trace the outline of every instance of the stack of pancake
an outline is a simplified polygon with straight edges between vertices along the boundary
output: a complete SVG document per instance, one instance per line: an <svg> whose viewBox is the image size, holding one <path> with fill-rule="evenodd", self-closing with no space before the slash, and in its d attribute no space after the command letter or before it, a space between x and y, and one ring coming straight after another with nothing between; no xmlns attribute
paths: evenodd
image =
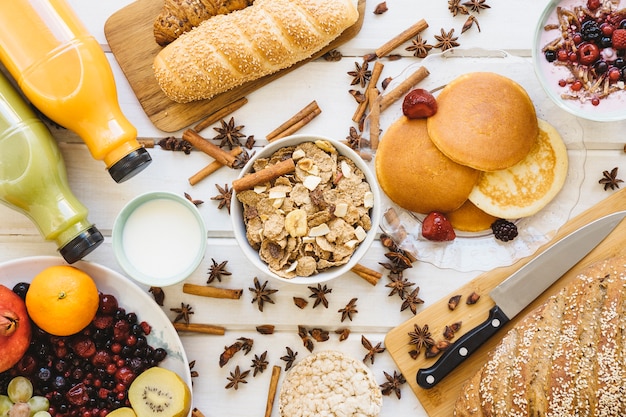
<svg viewBox="0 0 626 417"><path fill-rule="evenodd" d="M498 74L489 72L474 72L460 76L445 86L437 98L438 109L435 115L425 119L409 119L403 116L387 129L377 150L375 163L378 182L389 198L400 207L417 213L444 212L457 230L473 232L488 229L495 219L502 218L511 220L533 215L547 205L561 189L565 181L568 167L567 151L561 137L551 125L537 117L533 103L525 90L513 80Z"/></svg>

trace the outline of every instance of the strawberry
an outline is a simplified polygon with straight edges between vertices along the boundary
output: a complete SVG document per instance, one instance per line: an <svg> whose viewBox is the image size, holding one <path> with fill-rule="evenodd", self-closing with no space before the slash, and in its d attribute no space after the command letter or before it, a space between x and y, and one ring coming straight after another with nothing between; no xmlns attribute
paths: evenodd
<svg viewBox="0 0 626 417"><path fill-rule="evenodd" d="M612 45L614 49L626 49L626 29L617 29L613 31L612 40Z"/></svg>
<svg viewBox="0 0 626 417"><path fill-rule="evenodd" d="M425 218L422 225L422 235L427 239L433 241L450 241L456 238L455 232L450 222L442 213L436 212L431 212Z"/></svg>
<svg viewBox="0 0 626 417"><path fill-rule="evenodd" d="M407 94L403 100L402 109L403 113L407 118L412 119L426 118L435 114L438 107L435 97L428 91L423 89L414 89Z"/></svg>

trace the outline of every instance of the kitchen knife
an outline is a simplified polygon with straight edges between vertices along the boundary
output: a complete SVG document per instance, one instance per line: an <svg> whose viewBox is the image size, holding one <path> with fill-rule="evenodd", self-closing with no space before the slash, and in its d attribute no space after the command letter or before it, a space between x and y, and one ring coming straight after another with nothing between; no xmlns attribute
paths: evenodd
<svg viewBox="0 0 626 417"><path fill-rule="evenodd" d="M535 299L609 235L626 215L626 210L607 215L585 225L559 240L510 276L491 291L489 295L495 303L486 321L466 333L444 352L433 366L418 370L416 379L419 386L428 389L433 387L474 352L487 340Z"/></svg>

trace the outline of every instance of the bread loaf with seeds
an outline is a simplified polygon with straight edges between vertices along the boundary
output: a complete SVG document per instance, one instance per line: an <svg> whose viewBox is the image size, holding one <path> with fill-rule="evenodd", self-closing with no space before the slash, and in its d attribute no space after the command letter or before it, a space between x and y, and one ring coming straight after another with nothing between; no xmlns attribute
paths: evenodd
<svg viewBox="0 0 626 417"><path fill-rule="evenodd" d="M154 59L153 67L155 76L161 88L170 99L181 103L210 98L225 91L289 67L298 62L308 58L329 44L358 20L358 12L354 0L255 0L252 6L223 15L217 15L203 22L199 26L184 34L161 50Z"/></svg>
<svg viewBox="0 0 626 417"><path fill-rule="evenodd" d="M488 362L466 382L455 405L454 416L507 416L626 416L626 284L626 257L615 257L592 265L543 305L530 314L504 336L492 353Z"/></svg>

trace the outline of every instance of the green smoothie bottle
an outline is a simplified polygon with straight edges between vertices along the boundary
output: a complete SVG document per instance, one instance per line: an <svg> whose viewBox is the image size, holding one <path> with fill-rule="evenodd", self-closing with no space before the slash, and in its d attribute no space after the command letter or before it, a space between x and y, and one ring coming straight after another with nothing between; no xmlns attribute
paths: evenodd
<svg viewBox="0 0 626 417"><path fill-rule="evenodd" d="M97 247L104 240L99 230L87 220L88 210L73 194L69 187L64 162L55 140L48 129L17 92L1 71L0 74L0 202L26 215L34 222L45 239L56 243L60 253L68 263L73 263L81 259Z"/></svg>

